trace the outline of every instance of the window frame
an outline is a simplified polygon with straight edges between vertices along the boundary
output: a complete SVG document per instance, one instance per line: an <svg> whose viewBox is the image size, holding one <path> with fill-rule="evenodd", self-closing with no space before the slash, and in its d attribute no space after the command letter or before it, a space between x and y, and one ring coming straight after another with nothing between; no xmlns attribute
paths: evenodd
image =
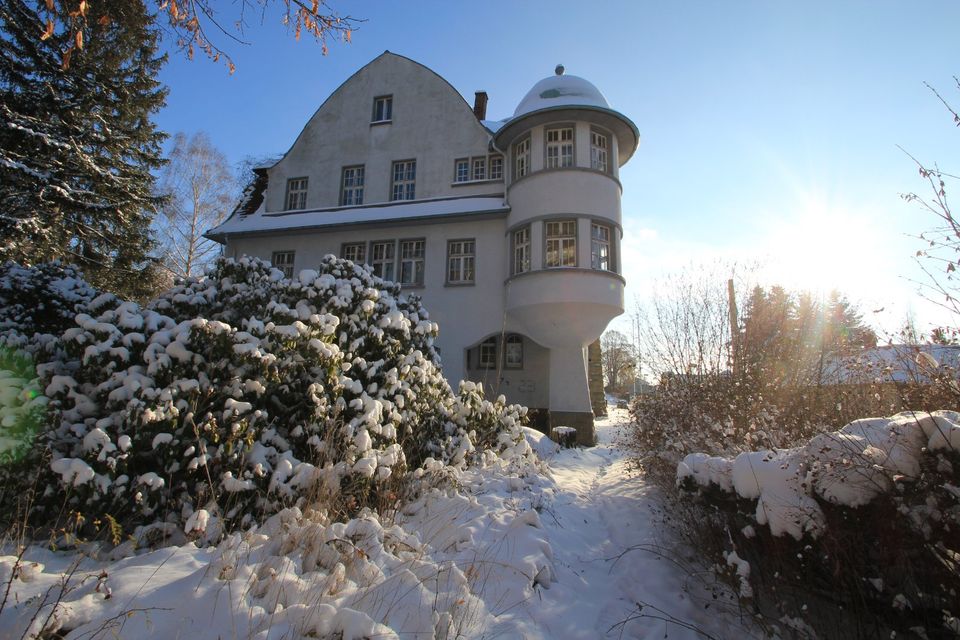
<svg viewBox="0 0 960 640"><path fill-rule="evenodd" d="M530 174L531 172L531 138L528 134L527 136L515 143L513 148L514 156L513 168L514 170L514 180L518 180Z"/></svg>
<svg viewBox="0 0 960 640"><path fill-rule="evenodd" d="M394 160L391 166L391 187L390 191L391 201L410 201L416 199L416 159ZM397 170L402 167L402 177L399 181L397 178ZM399 187L399 192L402 197L397 197Z"/></svg>
<svg viewBox="0 0 960 640"><path fill-rule="evenodd" d="M306 202L309 185L309 180L308 176L301 176L287 179L285 196L284 201L285 206L284 211L290 211L306 209ZM302 182L302 187L297 184ZM300 206L291 206L292 204ZM295 202L292 200L296 198Z"/></svg>
<svg viewBox="0 0 960 640"><path fill-rule="evenodd" d="M399 240L396 254L398 267L397 268L397 281L401 286L412 287L424 287L425 275L426 240L423 236L419 238L407 238ZM410 257L405 257L404 254L405 245L412 245L419 244L420 250L419 255L414 255ZM409 262L413 265L413 279L408 281L404 279L404 265ZM418 274L417 267L418 263L420 267Z"/></svg>
<svg viewBox="0 0 960 640"><path fill-rule="evenodd" d="M342 244L340 254L341 258L350 260L356 264L367 264L366 258L367 256L367 242L348 242ZM361 254L359 259L348 256L348 248L356 248L360 249L359 253Z"/></svg>
<svg viewBox="0 0 960 640"><path fill-rule="evenodd" d="M468 182L470 181L470 159L465 157L455 159L453 182L458 184Z"/></svg>
<svg viewBox="0 0 960 640"><path fill-rule="evenodd" d="M385 94L383 95L375 96L373 100L373 106L371 118L371 124L380 124L392 122L392 114L393 94ZM380 111L378 108L381 103L385 106ZM378 110L381 117L378 118Z"/></svg>
<svg viewBox="0 0 960 640"><path fill-rule="evenodd" d="M472 157L470 161L470 177L471 181L483 181L487 180L487 164L486 166L487 156L480 156L478 157ZM478 176L478 165L480 169Z"/></svg>
<svg viewBox="0 0 960 640"><path fill-rule="evenodd" d="M616 272L613 251L613 227L607 224L592 221L590 234L591 238L591 268L595 270ZM595 237L594 229L604 230L607 235L606 240ZM602 253L597 249L601 249L606 246L606 257L607 267L597 265L603 261Z"/></svg>
<svg viewBox="0 0 960 640"><path fill-rule="evenodd" d="M476 238L460 238L447 240L446 284L455 286L474 285L476 281ZM459 252L454 253L454 245L465 245L468 243L471 245L471 249L468 253L464 247ZM453 272L453 265L456 262L458 266L456 270L461 277L455 280L450 276ZM469 261L470 265L469 270L470 278L466 277L467 269L464 265Z"/></svg>
<svg viewBox="0 0 960 640"><path fill-rule="evenodd" d="M498 364L499 340L497 336L493 336L479 343L478 348L478 356L477 369L496 369ZM485 351L488 355L488 359L484 359ZM489 347L492 347L492 354L489 353Z"/></svg>
<svg viewBox="0 0 960 640"><path fill-rule="evenodd" d="M365 187L365 164L343 166L341 172L340 206L358 206L363 204L363 199ZM354 172L353 179L355 183L348 187L347 182L348 172ZM347 195L349 193L353 196L352 201L348 202ZM359 176L359 185L357 182L357 176Z"/></svg>
<svg viewBox="0 0 960 640"><path fill-rule="evenodd" d="M544 251L543 260L545 269L569 268L578 266L578 222L574 217L544 221ZM573 234L550 235L550 225L561 224L572 224ZM559 242L556 251L559 259L557 264L551 264L551 252L550 245L551 241ZM566 247L572 245L572 264L568 264L565 258L567 254Z"/></svg>
<svg viewBox="0 0 960 640"><path fill-rule="evenodd" d="M272 251L271 260L272 266L281 270L286 278L293 279L293 270L295 265L296 253L294 250L285 250Z"/></svg>
<svg viewBox="0 0 960 640"><path fill-rule="evenodd" d="M575 125L570 125L556 125L545 128L544 133L544 169L550 170L571 168L576 166L576 147L575 143L576 133ZM551 149L556 149L557 153L555 166L551 165ZM550 135L557 132L558 138L556 141L550 142ZM569 132L569 140L564 140L563 134ZM564 149L569 147L569 155L564 154Z"/></svg>
<svg viewBox="0 0 960 640"><path fill-rule="evenodd" d="M504 174L504 158L502 154L491 154L488 158L488 170L487 174L489 180L503 180ZM494 175L493 169L495 160L496 161L499 169L497 175Z"/></svg>
<svg viewBox="0 0 960 640"><path fill-rule="evenodd" d="M610 162L610 147L611 137L609 133L595 128L590 128L590 168L608 174L612 173L612 168ZM598 137L602 139L604 143L602 146L595 143ZM602 153L603 161L601 168L598 158Z"/></svg>
<svg viewBox="0 0 960 640"><path fill-rule="evenodd" d="M511 275L517 275L531 271L532 264L532 259L531 226L528 224L513 230L511 234ZM521 232L525 234L525 239L522 243L518 243L518 236ZM521 255L526 258L521 260Z"/></svg>
<svg viewBox="0 0 960 640"><path fill-rule="evenodd" d="M505 337L503 350L504 358L504 368L514 370L523 369L524 361L523 339L521 334L509 334ZM511 345L518 345L519 349L519 357L518 361L511 363L510 357Z"/></svg>
<svg viewBox="0 0 960 640"><path fill-rule="evenodd" d="M377 240L370 243L368 264L370 265L373 274L386 281L396 281L396 267L397 245L396 240ZM391 256L378 260L375 256L376 250L380 245L389 248ZM382 274L377 274L377 268L382 265L384 268L384 273L389 266L390 275Z"/></svg>

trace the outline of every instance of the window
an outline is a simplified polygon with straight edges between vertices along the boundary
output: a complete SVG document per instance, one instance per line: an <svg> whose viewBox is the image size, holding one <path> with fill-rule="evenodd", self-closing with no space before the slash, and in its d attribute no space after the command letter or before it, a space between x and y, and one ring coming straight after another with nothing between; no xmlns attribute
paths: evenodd
<svg viewBox="0 0 960 640"><path fill-rule="evenodd" d="M503 157L500 155L494 155L489 157L489 179L494 180L503 180Z"/></svg>
<svg viewBox="0 0 960 640"><path fill-rule="evenodd" d="M573 167L574 161L573 127L568 128L550 129L546 130L546 169L556 168Z"/></svg>
<svg viewBox="0 0 960 640"><path fill-rule="evenodd" d="M474 158L472 161L472 180L486 180L486 160L485 156L480 158Z"/></svg>
<svg viewBox="0 0 960 640"><path fill-rule="evenodd" d="M469 159L459 159L455 161L455 173L454 182L465 182L469 181L470 175Z"/></svg>
<svg viewBox="0 0 960 640"><path fill-rule="evenodd" d="M610 227L598 224L591 224L591 268L601 270L612 270L611 266L610 239Z"/></svg>
<svg viewBox="0 0 960 640"><path fill-rule="evenodd" d="M568 221L545 222L546 238L546 268L563 267L575 267L577 263L576 256L576 221Z"/></svg>
<svg viewBox="0 0 960 640"><path fill-rule="evenodd" d="M295 210L304 209L306 205L308 178L306 177L288 179L287 183L286 204L285 210Z"/></svg>
<svg viewBox="0 0 960 640"><path fill-rule="evenodd" d="M506 338L504 355L505 365L506 368L518 369L523 367L523 346L522 337L515 334L511 334Z"/></svg>
<svg viewBox="0 0 960 640"><path fill-rule="evenodd" d="M479 349L478 368L482 368L491 369L496 368L497 360L497 337L491 337L480 344Z"/></svg>
<svg viewBox="0 0 960 640"><path fill-rule="evenodd" d="M395 241L384 241L382 242L374 242L371 247L371 258L370 263L373 268L373 274L392 282L395 278Z"/></svg>
<svg viewBox="0 0 960 640"><path fill-rule="evenodd" d="M272 263L274 267L281 270L286 278L293 278L293 271L295 255L295 251L279 251L272 254Z"/></svg>
<svg viewBox="0 0 960 640"><path fill-rule="evenodd" d="M395 201L402 200L415 200L415 194L416 160L408 160L406 161L395 161L393 164L392 181L391 200Z"/></svg>
<svg viewBox="0 0 960 640"><path fill-rule="evenodd" d="M420 239L416 240L402 240L400 243L400 283L403 285L415 285L422 286L424 283L424 268L425 240Z"/></svg>
<svg viewBox="0 0 960 640"><path fill-rule="evenodd" d="M392 119L392 96L381 96L374 99L372 121L373 123L384 122L390 122Z"/></svg>
<svg viewBox="0 0 960 640"><path fill-rule="evenodd" d="M530 228L527 226L515 231L513 235L513 274L517 274L526 272L530 270Z"/></svg>
<svg viewBox="0 0 960 640"><path fill-rule="evenodd" d="M528 174L530 170L530 139L526 138L515 146L514 152L515 160L515 179L518 179Z"/></svg>
<svg viewBox="0 0 960 640"><path fill-rule="evenodd" d="M607 136L596 131L591 131L591 168L604 172L608 172L608 141Z"/></svg>
<svg viewBox="0 0 960 640"><path fill-rule="evenodd" d="M362 243L347 243L342 246L341 256L345 259L350 260L357 264L364 264L366 261L366 244L361 242Z"/></svg>
<svg viewBox="0 0 960 640"><path fill-rule="evenodd" d="M460 284L475 283L475 242L472 238L468 240L452 240L448 242L448 254L447 282L451 284Z"/></svg>
<svg viewBox="0 0 960 640"><path fill-rule="evenodd" d="M342 173L341 196L341 206L359 205L363 204L363 199L365 172L364 166L344 167Z"/></svg>

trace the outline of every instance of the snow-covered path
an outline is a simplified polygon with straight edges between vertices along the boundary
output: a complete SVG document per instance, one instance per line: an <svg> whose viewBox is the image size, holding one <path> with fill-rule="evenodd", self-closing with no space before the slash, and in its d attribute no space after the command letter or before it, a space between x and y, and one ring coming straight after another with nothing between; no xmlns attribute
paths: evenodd
<svg viewBox="0 0 960 640"><path fill-rule="evenodd" d="M723 616L711 594L692 576L662 519L662 497L629 467L627 456L616 445L618 431L629 422L625 411L613 411L609 419L598 421L599 446L559 451L545 438L547 470L523 457L519 475L494 465L457 472L457 486L429 489L393 523L369 514L345 523L326 523L308 518L295 509L282 510L256 529L231 534L213 545L187 543L159 548L123 549L53 551L38 545L28 547L21 559L10 545L0 548L0 590L10 594L0 605L0 640L47 637L54 633L73 640L111 637L157 639L190 637L194 640L295 640L306 638L429 640L436 638L567 640L618 638L748 638L735 616Z"/></svg>
<svg viewBox="0 0 960 640"><path fill-rule="evenodd" d="M549 590L540 590L541 602L532 606L544 638L570 639L623 638L703 638L693 628L700 628L717 637L730 637L718 623L714 607L704 608L712 600L687 573L670 559L676 552L662 537L667 533L658 522L659 497L629 465L624 452L617 447L618 434L628 422L626 411L611 409L610 417L597 421L598 446L592 448L564 450L552 458L548 464L559 489L553 501L542 509L541 518L553 549L555 576Z"/></svg>

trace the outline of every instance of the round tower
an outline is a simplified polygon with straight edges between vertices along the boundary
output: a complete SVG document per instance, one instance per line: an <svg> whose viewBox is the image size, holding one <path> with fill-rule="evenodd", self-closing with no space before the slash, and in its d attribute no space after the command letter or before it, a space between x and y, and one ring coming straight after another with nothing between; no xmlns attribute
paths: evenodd
<svg viewBox="0 0 960 640"><path fill-rule="evenodd" d="M514 114L495 134L494 145L504 153L508 199L511 209L507 222L509 274L506 284L507 324L550 350L550 423L577 427L582 443L593 439L593 425L586 370L586 346L600 337L610 320L624 312L620 243L622 236L620 167L630 159L639 144L639 133L632 120L611 108L602 94L589 80L567 74L559 64L554 75L537 82L521 101Z"/></svg>

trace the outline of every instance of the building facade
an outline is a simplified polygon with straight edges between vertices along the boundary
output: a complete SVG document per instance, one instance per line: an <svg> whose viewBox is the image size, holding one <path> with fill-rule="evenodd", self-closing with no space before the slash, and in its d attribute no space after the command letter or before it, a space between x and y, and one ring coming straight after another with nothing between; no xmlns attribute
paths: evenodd
<svg viewBox="0 0 960 640"><path fill-rule="evenodd" d="M315 112L288 152L273 165L259 168L240 205L225 222L207 234L224 245L225 256L258 255L291 274L315 265L329 253L370 265L375 273L420 296L441 330L437 343L446 377L455 385L461 378L483 382L487 391L537 410L545 426L573 426L584 444L593 441L593 418L588 382L587 345L599 338L610 320L623 312L623 279L620 273L621 219L619 169L633 154L640 138L636 127L627 117L611 109L598 89L582 78L557 73L535 84L510 117L500 121L486 120L487 94L478 91L472 108L448 82L421 64L386 51L345 81Z"/></svg>

